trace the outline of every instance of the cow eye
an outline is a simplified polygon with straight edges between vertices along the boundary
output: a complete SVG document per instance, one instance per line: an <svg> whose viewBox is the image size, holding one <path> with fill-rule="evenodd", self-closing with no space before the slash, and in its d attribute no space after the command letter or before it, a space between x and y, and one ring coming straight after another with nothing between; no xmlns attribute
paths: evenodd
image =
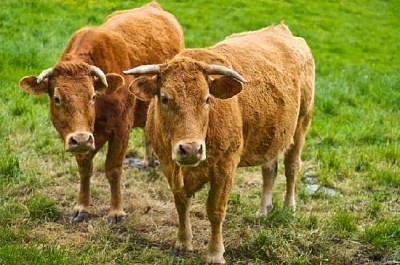
<svg viewBox="0 0 400 265"><path fill-rule="evenodd" d="M164 105L168 105L169 100L168 99L166 96L161 96L161 103Z"/></svg>
<svg viewBox="0 0 400 265"><path fill-rule="evenodd" d="M204 107L208 107L210 102L211 98L209 95L205 100L203 104Z"/></svg>
<svg viewBox="0 0 400 265"><path fill-rule="evenodd" d="M53 100L56 105L60 105L61 103L61 99L59 97L55 96Z"/></svg>

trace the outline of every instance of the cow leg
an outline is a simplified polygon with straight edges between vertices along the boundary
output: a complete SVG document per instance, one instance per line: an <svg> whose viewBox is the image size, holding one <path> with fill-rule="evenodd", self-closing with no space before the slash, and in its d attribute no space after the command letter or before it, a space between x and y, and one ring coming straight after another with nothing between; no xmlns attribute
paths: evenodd
<svg viewBox="0 0 400 265"><path fill-rule="evenodd" d="M277 175L278 166L277 159L273 160L273 161L266 163L262 166L262 173L263 181L262 194L260 207L256 213L256 216L259 217L272 211L273 207L272 200L273 193L272 195L273 190L274 182Z"/></svg>
<svg viewBox="0 0 400 265"><path fill-rule="evenodd" d="M109 141L109 143L106 160L105 167L106 176L108 180L110 185L111 195L110 210L109 215L109 222L113 224L122 222L126 214L122 207L121 194L121 184L122 166L128 142L128 137L122 137L114 136Z"/></svg>
<svg viewBox="0 0 400 265"><path fill-rule="evenodd" d="M145 152L142 163L146 167L154 167L155 165L155 160L153 154L153 150L149 139L145 136Z"/></svg>
<svg viewBox="0 0 400 265"><path fill-rule="evenodd" d="M92 175L93 169L93 160L94 154L90 154L88 155L76 155L76 161L77 161L80 178L80 188L78 196L78 202L74 209L71 219L74 222L81 222L87 219L89 215L88 209L90 202L90 179Z"/></svg>
<svg viewBox="0 0 400 265"><path fill-rule="evenodd" d="M290 148L285 154L284 159L285 170L286 182L286 192L284 202L285 206L289 206L295 209L296 204L295 197L295 183L296 177L299 172L301 163L301 153L305 140L305 134L310 123L311 117L311 112L309 114L299 119L298 125L293 139L293 143Z"/></svg>
<svg viewBox="0 0 400 265"><path fill-rule="evenodd" d="M178 214L179 221L178 230L178 237L172 252L173 256L183 256L188 254L193 251L192 240L192 233L190 219L190 209L192 197L188 198L185 194L177 193L179 194L174 194L174 200L175 204Z"/></svg>
<svg viewBox="0 0 400 265"><path fill-rule="evenodd" d="M229 196L231 190L235 172L235 167L226 165L220 166L210 181L210 188L207 201L207 213L211 226L211 238L208 247L207 264L225 264L225 260L223 256L225 250L223 242L222 228L226 213L226 209ZM229 161L228 157L227 161Z"/></svg>

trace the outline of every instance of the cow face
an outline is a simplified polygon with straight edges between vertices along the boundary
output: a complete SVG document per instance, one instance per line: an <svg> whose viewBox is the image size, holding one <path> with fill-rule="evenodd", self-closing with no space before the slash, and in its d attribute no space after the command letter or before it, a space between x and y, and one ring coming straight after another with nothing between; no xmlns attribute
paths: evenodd
<svg viewBox="0 0 400 265"><path fill-rule="evenodd" d="M167 145L171 152L171 158L180 166L185 166L194 167L206 159L206 148L205 141L208 127L209 111L215 97L222 99L230 98L240 92L242 88L242 83L235 78L223 76L215 79L211 79L208 65L186 58L184 59L177 59L159 67L159 71L156 76L150 77L140 77L134 80L130 86L130 91L137 97L143 100L147 100L154 98L154 105L155 111L153 120L159 127L159 131L163 138L163 142Z"/></svg>
<svg viewBox="0 0 400 265"><path fill-rule="evenodd" d="M95 143L93 134L95 118L95 108L96 96L100 93L112 93L118 89L123 83L122 76L115 74L110 74L94 73L92 69L100 70L84 63L77 64L69 63L60 63L53 68L43 71L39 77L31 76L25 77L20 80L20 86L26 91L31 94L36 95L47 93L49 97L49 105L50 119L60 135L64 142L65 150L75 153L84 153L95 148Z"/></svg>

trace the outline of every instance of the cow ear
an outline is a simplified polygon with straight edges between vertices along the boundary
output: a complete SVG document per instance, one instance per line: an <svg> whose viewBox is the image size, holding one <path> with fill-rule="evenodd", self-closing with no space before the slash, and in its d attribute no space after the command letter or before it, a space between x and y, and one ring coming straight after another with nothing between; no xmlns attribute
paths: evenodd
<svg viewBox="0 0 400 265"><path fill-rule="evenodd" d="M96 92L102 93L111 94L118 90L120 87L124 85L124 79L121 75L113 73L107 73L106 76L106 78L108 86L105 86L100 79L97 78L95 81L95 84L94 84Z"/></svg>
<svg viewBox="0 0 400 265"><path fill-rule="evenodd" d="M23 77L19 82L19 86L24 90L30 94L33 95L39 95L44 93L48 93L48 82L49 81L45 80L39 83L37 82L37 78L34 76L25 76L27 77Z"/></svg>
<svg viewBox="0 0 400 265"><path fill-rule="evenodd" d="M222 77L217 78L212 80L210 86L210 94L217 98L224 99L230 98L234 96L240 92L243 88L243 83L234 78L222 76Z"/></svg>
<svg viewBox="0 0 400 265"><path fill-rule="evenodd" d="M131 92L133 94L138 98L144 101L146 101L150 100L155 96L158 94L158 89L159 91L158 85L157 76L150 77L146 76L143 76L136 78L130 85L129 89Z"/></svg>

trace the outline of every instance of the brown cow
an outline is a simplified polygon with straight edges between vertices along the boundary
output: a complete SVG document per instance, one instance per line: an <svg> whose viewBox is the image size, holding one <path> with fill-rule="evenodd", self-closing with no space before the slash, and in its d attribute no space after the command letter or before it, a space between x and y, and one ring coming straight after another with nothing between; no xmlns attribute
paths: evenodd
<svg viewBox="0 0 400 265"><path fill-rule="evenodd" d="M129 76L121 77L122 70L134 66L142 64L161 63L171 58L183 48L183 35L181 26L173 15L165 11L156 3L152 2L140 8L115 12L109 16L101 26L81 29L74 33L67 45L58 63L53 67L42 72L38 77L32 76L25 77L20 80L20 86L28 92L34 95L47 93L50 100L50 116L51 120L64 142L65 149L73 153L78 164L80 177L80 189L77 203L72 219L79 222L87 218L90 195L90 179L93 169L93 158L99 149L108 141L108 150L105 165L105 172L111 188L111 207L109 215L111 222L119 222L126 214L123 209L121 199L120 182L123 161L128 142L130 129L134 127L144 127L148 103L136 99L128 90L128 84L134 79ZM152 154L147 150L145 160Z"/></svg>
<svg viewBox="0 0 400 265"><path fill-rule="evenodd" d="M210 182L210 187L207 203L207 212L211 227L211 237L208 248L207 263L224 264L224 248L222 236L222 224L225 217L227 201L234 179L237 166L250 166L261 165L263 178L262 203L256 215L263 215L272 209L272 189L277 170L277 157L283 152L287 184L285 199L285 206L295 207L295 178L300 168L300 155L312 114L314 91L314 64L312 55L303 38L294 37L285 25L266 27L258 31L233 35L212 47L204 49L186 49L165 64L140 66L124 72L128 74L153 74L153 76L140 76L131 83L130 90L139 98L151 101L145 130L149 137L173 192L179 219L178 237L174 249L175 254L179 255L192 251L192 235L189 217L191 198L205 183Z"/></svg>

